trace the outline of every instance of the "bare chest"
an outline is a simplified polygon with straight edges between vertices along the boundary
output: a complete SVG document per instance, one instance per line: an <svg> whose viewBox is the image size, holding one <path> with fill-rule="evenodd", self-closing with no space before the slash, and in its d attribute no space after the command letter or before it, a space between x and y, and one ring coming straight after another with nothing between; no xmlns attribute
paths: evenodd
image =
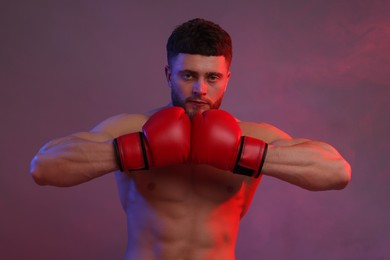
<svg viewBox="0 0 390 260"><path fill-rule="evenodd" d="M161 204L172 203L173 205L178 204L190 204L213 208L223 206L234 207L239 211L244 210L248 207L259 181L254 179L219 170L209 166L203 165L194 166L186 165L180 165L172 167L150 171L127 173L115 173L122 205L125 209L132 204L141 202L146 202L157 207Z"/></svg>

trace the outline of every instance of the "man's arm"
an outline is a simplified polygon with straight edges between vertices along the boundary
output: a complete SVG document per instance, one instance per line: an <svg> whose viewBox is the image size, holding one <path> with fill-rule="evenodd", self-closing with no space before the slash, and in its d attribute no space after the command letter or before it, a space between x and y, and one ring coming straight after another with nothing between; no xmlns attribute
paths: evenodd
<svg viewBox="0 0 390 260"><path fill-rule="evenodd" d="M187 161L190 148L190 120L183 109L178 107L171 107L156 112L149 118L142 115L126 115L110 118L94 128L91 132L74 134L70 136L52 141L43 147L33 159L31 165L31 173L35 181L40 185L69 186L77 185L116 170L126 171L141 170L146 170L184 163Z"/></svg>
<svg viewBox="0 0 390 260"><path fill-rule="evenodd" d="M50 185L64 187L77 185L108 173L118 170L118 166L115 159L114 148L112 144L112 139L122 134L139 131L146 118L141 115L120 115L106 120L89 132L82 132L54 140L42 147L32 160L30 170L32 176L36 183L40 185Z"/></svg>
<svg viewBox="0 0 390 260"><path fill-rule="evenodd" d="M240 122L244 134L256 138L261 139L269 143L268 149L262 172L265 175L272 176L309 190L315 191L337 189L342 189L348 184L351 178L351 168L348 162L339 154L337 150L330 145L323 142L314 141L307 139L293 139L286 133L271 125L263 123Z"/></svg>
<svg viewBox="0 0 390 260"><path fill-rule="evenodd" d="M337 189L343 189L349 182L351 178L351 168L348 162L338 153L336 149L326 143L304 139L280 139L269 144L268 151L262 171L264 175L272 176L309 190L315 191Z"/></svg>
<svg viewBox="0 0 390 260"><path fill-rule="evenodd" d="M51 141L39 150L32 160L30 170L33 178L38 185L50 185L62 187L73 186L85 182L113 171L117 169L117 164L115 163L114 150L110 136L102 133L94 133L84 132Z"/></svg>

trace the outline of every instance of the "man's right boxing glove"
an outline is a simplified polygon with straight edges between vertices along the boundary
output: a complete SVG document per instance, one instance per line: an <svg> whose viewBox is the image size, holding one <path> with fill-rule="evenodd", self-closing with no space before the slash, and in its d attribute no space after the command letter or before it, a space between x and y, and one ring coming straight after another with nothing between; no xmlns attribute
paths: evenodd
<svg viewBox="0 0 390 260"><path fill-rule="evenodd" d="M221 110L209 110L202 113L197 114L192 118L191 137L191 143L190 162L196 164L207 164L223 170L227 170L235 173L253 177L259 177L265 159L268 145L264 141L254 138L246 136L241 136L241 130L234 117L225 111Z"/></svg>
<svg viewBox="0 0 390 260"><path fill-rule="evenodd" d="M190 149L190 120L183 109L178 107L170 107L157 112L150 117L143 127L141 132L128 134L118 137L113 141L115 153L118 165L121 171L145 170L185 163L187 161Z"/></svg>

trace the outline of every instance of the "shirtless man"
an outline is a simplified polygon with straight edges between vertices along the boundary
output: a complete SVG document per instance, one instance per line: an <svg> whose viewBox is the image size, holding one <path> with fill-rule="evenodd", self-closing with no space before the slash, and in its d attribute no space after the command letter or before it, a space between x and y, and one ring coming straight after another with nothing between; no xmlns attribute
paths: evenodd
<svg viewBox="0 0 390 260"><path fill-rule="evenodd" d="M125 259L235 259L235 246L240 220L248 209L262 175L271 176L309 190L317 191L343 188L350 182L351 167L333 147L326 143L304 139L294 139L284 132L268 124L263 123L243 122L236 120L219 108L230 77L229 69L232 57L231 38L225 31L214 23L200 19L194 19L183 24L175 29L167 42L168 62L165 71L168 84L171 89L172 102L165 108L155 109L151 114L122 114L105 120L89 132L82 132L54 140L43 146L31 162L31 174L37 184L63 187L77 185L109 173L115 172L121 203L127 215L128 231L128 243ZM248 171L234 168L239 163L250 168L254 166L255 170ZM241 136L246 136L245 143L240 148ZM258 154L254 157L252 151Z"/></svg>

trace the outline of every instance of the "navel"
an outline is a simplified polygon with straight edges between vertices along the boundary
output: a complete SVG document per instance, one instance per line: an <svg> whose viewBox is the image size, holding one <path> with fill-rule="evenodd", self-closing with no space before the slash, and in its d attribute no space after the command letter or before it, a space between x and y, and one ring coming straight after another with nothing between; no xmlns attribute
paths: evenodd
<svg viewBox="0 0 390 260"><path fill-rule="evenodd" d="M224 232L223 239L225 244L230 244L231 243L231 239L229 235L225 233Z"/></svg>
<svg viewBox="0 0 390 260"><path fill-rule="evenodd" d="M157 185L153 182L149 182L151 183L148 183L147 188L150 192L151 191L155 190L156 186Z"/></svg>

